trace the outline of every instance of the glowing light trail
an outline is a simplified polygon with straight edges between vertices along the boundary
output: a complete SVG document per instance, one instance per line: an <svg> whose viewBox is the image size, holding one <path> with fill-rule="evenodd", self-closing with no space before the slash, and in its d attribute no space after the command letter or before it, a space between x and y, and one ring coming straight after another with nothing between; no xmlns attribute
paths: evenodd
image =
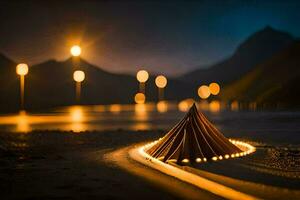
<svg viewBox="0 0 300 200"><path fill-rule="evenodd" d="M159 141L155 141L141 147L134 149L129 152L130 157L139 162L145 165L155 169L163 173L193 185L199 188L210 192L221 197L233 200L242 200L240 199L249 200L254 200L258 198L238 191L207 179L173 166L169 164L163 162L158 159L154 158L147 154L145 150L148 148L150 148ZM247 143L233 140L229 140L234 144L245 149L246 155L255 151L254 147Z"/></svg>

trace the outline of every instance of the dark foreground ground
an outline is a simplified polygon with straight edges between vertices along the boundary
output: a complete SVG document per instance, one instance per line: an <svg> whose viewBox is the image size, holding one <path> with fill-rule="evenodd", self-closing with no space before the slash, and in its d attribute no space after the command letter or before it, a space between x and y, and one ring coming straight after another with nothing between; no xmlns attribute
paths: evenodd
<svg viewBox="0 0 300 200"><path fill-rule="evenodd" d="M107 152L129 144L155 138L163 133L159 131L150 132L138 132L112 131L114 132L96 133L92 132L84 133L60 132L36 132L24 134L16 133L0 133L0 199L29 199L33 200L38 199L177 199L174 196L167 192L161 190L157 187L112 165L107 164L103 160L103 155Z"/></svg>
<svg viewBox="0 0 300 200"><path fill-rule="evenodd" d="M156 172L147 173L154 180L160 179L160 182L175 186L169 190L154 182L150 182L137 175L144 171L143 166L136 167L137 163L127 164L127 168L132 166L133 170L124 170L121 166L125 156L116 158L112 158L113 162L108 161L108 156L114 151L133 144L156 139L164 135L165 131L120 131L86 132L81 133L50 131L39 131L27 133L18 133L0 132L0 199L18 199L22 200L49 199L177 199L185 197L190 199L195 196L200 199L216 199L217 197L205 192L195 192L195 188L188 188L189 186L167 177L164 178ZM300 159L299 148L272 146L265 144L254 143L258 149L256 153L248 157L196 166L200 170L195 172L209 179L243 192L269 199L287 199L300 198ZM187 194L180 197L176 193L176 188L186 188Z"/></svg>

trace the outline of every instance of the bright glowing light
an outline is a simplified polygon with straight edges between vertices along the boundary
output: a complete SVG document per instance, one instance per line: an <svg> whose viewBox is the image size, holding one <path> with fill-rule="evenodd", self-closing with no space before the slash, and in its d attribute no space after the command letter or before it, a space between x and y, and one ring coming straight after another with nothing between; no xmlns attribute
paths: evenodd
<svg viewBox="0 0 300 200"><path fill-rule="evenodd" d="M217 195L226 199L240 199L251 200L258 199L254 197L220 184L204 178L195 174L169 164L163 162L158 159L152 157L144 151L156 143L150 143L150 144L133 150L129 152L129 156L136 161L142 164L152 168L168 175L176 178L180 180L188 183L200 188L200 189L205 190Z"/></svg>
<svg viewBox="0 0 300 200"><path fill-rule="evenodd" d="M168 111L168 103L165 101L159 101L156 106L158 111L158 112L163 113Z"/></svg>
<svg viewBox="0 0 300 200"><path fill-rule="evenodd" d="M201 158L196 158L196 162L198 163L201 162Z"/></svg>
<svg viewBox="0 0 300 200"><path fill-rule="evenodd" d="M110 111L114 113L119 113L121 110L121 105L119 104L112 104L109 108Z"/></svg>
<svg viewBox="0 0 300 200"><path fill-rule="evenodd" d="M180 103L179 101L178 108L180 111L184 112L188 111L191 106L193 105L194 101L193 99L185 99L184 101L183 99Z"/></svg>
<svg viewBox="0 0 300 200"><path fill-rule="evenodd" d="M135 103L140 104L146 103L145 102L146 98L145 94L141 93L138 93L136 94L134 100L135 98Z"/></svg>
<svg viewBox="0 0 300 200"><path fill-rule="evenodd" d="M137 80L142 83L144 83L148 80L149 76L148 72L145 70L142 70L138 71L138 72L136 76Z"/></svg>
<svg viewBox="0 0 300 200"><path fill-rule="evenodd" d="M72 56L79 56L81 53L81 47L77 45L75 45L71 47L70 51Z"/></svg>
<svg viewBox="0 0 300 200"><path fill-rule="evenodd" d="M221 108L220 102L216 100L215 100L209 103L209 110L212 112L219 112Z"/></svg>
<svg viewBox="0 0 300 200"><path fill-rule="evenodd" d="M214 161L217 161L219 159L216 157L212 157L213 162Z"/></svg>
<svg viewBox="0 0 300 200"><path fill-rule="evenodd" d="M189 161L189 159L183 159L182 162L184 163L188 163Z"/></svg>
<svg viewBox="0 0 300 200"><path fill-rule="evenodd" d="M16 73L21 76L26 76L24 75L28 74L28 65L24 63L20 63L22 64L18 64L16 68Z"/></svg>
<svg viewBox="0 0 300 200"><path fill-rule="evenodd" d="M82 108L78 106L73 106L75 107L71 107L70 111L71 119L72 122L82 122L83 120L83 112Z"/></svg>
<svg viewBox="0 0 300 200"><path fill-rule="evenodd" d="M210 93L213 95L218 95L220 91L220 87L218 83L211 83L209 86Z"/></svg>
<svg viewBox="0 0 300 200"><path fill-rule="evenodd" d="M227 153L225 156L225 159L228 159L230 157Z"/></svg>
<svg viewBox="0 0 300 200"><path fill-rule="evenodd" d="M84 81L85 77L85 73L83 71L79 70L75 71L73 74L73 78L76 82L80 82Z"/></svg>
<svg viewBox="0 0 300 200"><path fill-rule="evenodd" d="M200 86L198 89L198 93L199 97L203 99L207 99L210 95L211 94L208 86L204 85Z"/></svg>
<svg viewBox="0 0 300 200"><path fill-rule="evenodd" d="M18 116L16 121L17 123L17 131L22 132L26 132L30 131L29 121L29 117L27 115L25 111L20 111L19 116Z"/></svg>
<svg viewBox="0 0 300 200"><path fill-rule="evenodd" d="M158 88L165 88L167 84L167 78L165 76L161 75L160 75L156 77L155 82L155 83Z"/></svg>

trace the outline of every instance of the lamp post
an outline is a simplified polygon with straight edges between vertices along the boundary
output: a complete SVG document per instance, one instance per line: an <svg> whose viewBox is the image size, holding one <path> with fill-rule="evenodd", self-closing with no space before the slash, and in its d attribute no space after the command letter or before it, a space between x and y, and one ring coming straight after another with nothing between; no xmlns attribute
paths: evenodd
<svg viewBox="0 0 300 200"><path fill-rule="evenodd" d="M24 110L24 98L25 82L25 75L27 75L29 70L28 67L28 65L24 63L20 63L22 64L18 64L16 68L16 72L20 77L20 96L21 110Z"/></svg>
<svg viewBox="0 0 300 200"><path fill-rule="evenodd" d="M156 77L155 82L155 83L158 88L158 101L160 101L164 99L164 89L167 85L167 78L165 76L161 75L160 75Z"/></svg>
<svg viewBox="0 0 300 200"><path fill-rule="evenodd" d="M80 56L81 52L81 47L79 45L75 45L71 47L70 52L72 56L76 57Z"/></svg>
<svg viewBox="0 0 300 200"><path fill-rule="evenodd" d="M211 94L211 93L208 86L206 85L201 85L198 89L198 94L201 99L207 99Z"/></svg>
<svg viewBox="0 0 300 200"><path fill-rule="evenodd" d="M218 83L214 82L212 83L210 83L209 86L210 93L213 95L218 95L220 91L220 85Z"/></svg>
<svg viewBox="0 0 300 200"><path fill-rule="evenodd" d="M83 82L85 78L85 74L84 72L80 70L76 70L73 74L73 78L76 83L76 101L78 105L80 103L81 89L81 82Z"/></svg>
<svg viewBox="0 0 300 200"><path fill-rule="evenodd" d="M144 95L145 93L145 84L149 77L149 75L147 71L145 70L140 70L139 72L138 70L136 77L139 82L139 92L143 93Z"/></svg>

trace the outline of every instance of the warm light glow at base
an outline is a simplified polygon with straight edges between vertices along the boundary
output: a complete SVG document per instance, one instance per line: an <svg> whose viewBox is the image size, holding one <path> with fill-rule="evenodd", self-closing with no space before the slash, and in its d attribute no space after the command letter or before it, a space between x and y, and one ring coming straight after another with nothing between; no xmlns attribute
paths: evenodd
<svg viewBox="0 0 300 200"><path fill-rule="evenodd" d="M182 168L172 165L163 162L158 159L152 157L146 152L148 148L150 148L158 142L157 140L139 148L134 149L129 152L129 156L136 161L140 162L140 163L157 170L163 173L176 178L180 180L195 186L203 190L205 190L226 199L238 199L251 200L258 199L255 197L241 192L226 186L189 172L182 169ZM183 159L182 162L191 162L187 159ZM206 158L202 159L205 163ZM198 158L195 162L200 161Z"/></svg>
<svg viewBox="0 0 300 200"><path fill-rule="evenodd" d="M229 141L241 149L244 152L239 153L231 154L231 156L227 154L225 155L217 155L211 158L212 162L213 161L223 160L223 158L228 159L231 157L232 158L239 158L237 157L245 156L254 152L255 152L256 148L251 145L247 143L235 140L229 139ZM146 149L150 148L160 140L160 139L145 145L144 148ZM192 161L186 158L180 161L183 163L187 163L192 162ZM197 163L201 162L202 161L201 158L196 158L195 161ZM207 158L203 158L203 161L206 162L207 160ZM171 160L168 160L168 162L171 162ZM151 157L150 154L149 156Z"/></svg>
<svg viewBox="0 0 300 200"><path fill-rule="evenodd" d="M178 105L178 109L182 112L185 112L189 110L192 105L193 105L194 101L193 99L186 99L181 101L180 101Z"/></svg>

